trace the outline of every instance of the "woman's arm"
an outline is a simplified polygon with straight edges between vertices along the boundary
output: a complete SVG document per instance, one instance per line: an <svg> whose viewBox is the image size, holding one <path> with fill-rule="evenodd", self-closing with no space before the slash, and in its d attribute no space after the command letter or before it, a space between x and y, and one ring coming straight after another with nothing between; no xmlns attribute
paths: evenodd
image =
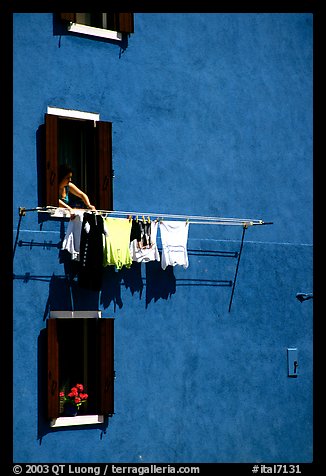
<svg viewBox="0 0 326 476"><path fill-rule="evenodd" d="M88 208L95 210L96 209L95 206L91 205L88 197L87 194L86 194L82 191L74 184L70 182L69 187L69 191L78 197L82 199L82 200Z"/></svg>
<svg viewBox="0 0 326 476"><path fill-rule="evenodd" d="M65 202L60 199L59 200L59 207L66 208L71 210L71 207L65 203Z"/></svg>

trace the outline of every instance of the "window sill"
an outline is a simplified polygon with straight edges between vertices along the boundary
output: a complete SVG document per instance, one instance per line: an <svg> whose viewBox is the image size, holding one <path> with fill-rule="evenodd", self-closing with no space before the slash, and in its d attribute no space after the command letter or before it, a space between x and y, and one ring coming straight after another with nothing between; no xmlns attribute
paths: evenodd
<svg viewBox="0 0 326 476"><path fill-rule="evenodd" d="M70 23L68 27L68 29L70 32L83 34L91 36L99 37L109 39L120 41L122 41L122 33L110 30L103 29L76 23Z"/></svg>
<svg viewBox="0 0 326 476"><path fill-rule="evenodd" d="M68 417L59 417L55 419L51 420L50 425L52 428L72 426L83 425L96 424L100 424L104 422L104 416L102 415L80 415L82 416Z"/></svg>
<svg viewBox="0 0 326 476"><path fill-rule="evenodd" d="M100 318L102 317L101 312L100 310L84 311L62 311L52 310L54 311L50 311L50 318Z"/></svg>

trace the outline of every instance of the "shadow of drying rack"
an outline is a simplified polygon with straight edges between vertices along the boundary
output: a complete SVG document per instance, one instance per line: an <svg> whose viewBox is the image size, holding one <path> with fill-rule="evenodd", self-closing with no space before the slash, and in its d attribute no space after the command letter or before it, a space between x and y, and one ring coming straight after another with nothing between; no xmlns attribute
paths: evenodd
<svg viewBox="0 0 326 476"><path fill-rule="evenodd" d="M50 240L48 243L45 239L43 242L36 242L32 239L33 240L27 241L19 240L17 244L18 244L19 247L28 247L31 249L34 247L42 247L44 250L54 248L61 249L62 244L61 241L58 243L54 243Z"/></svg>
<svg viewBox="0 0 326 476"><path fill-rule="evenodd" d="M206 256L232 258L237 258L239 253L238 251L210 250L202 250L188 249L187 251L188 255L199 256Z"/></svg>
<svg viewBox="0 0 326 476"><path fill-rule="evenodd" d="M215 287L219 286L226 287L232 287L232 280L203 279L181 278L176 278L175 282L179 286L211 286ZM24 273L26 274L13 274L13 280L20 280L27 284L30 281L37 281L50 282L53 277L57 278L66 279L68 283L70 278L66 275L34 275L29 272ZM146 286L146 278L142 278L143 285ZM123 286L122 281L119 285Z"/></svg>

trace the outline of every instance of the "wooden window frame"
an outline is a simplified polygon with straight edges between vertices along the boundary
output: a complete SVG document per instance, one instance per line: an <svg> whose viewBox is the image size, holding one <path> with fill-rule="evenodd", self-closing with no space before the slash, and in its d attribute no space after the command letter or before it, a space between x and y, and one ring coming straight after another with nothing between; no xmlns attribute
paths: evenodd
<svg viewBox="0 0 326 476"><path fill-rule="evenodd" d="M96 174L95 193L95 205L97 209L113 211L113 179L112 156L112 122L96 120L93 118L99 116L92 113L85 113L78 111L63 110L56 108L51 108L45 115L45 178L45 191L42 205L58 207L58 179L59 147L58 120L62 118L76 120L94 120L94 150Z"/></svg>
<svg viewBox="0 0 326 476"><path fill-rule="evenodd" d="M59 342L58 323L69 319L71 324L74 319L78 321L75 325L80 325L86 318L69 317L69 312L66 317L50 317L47 321L47 352L48 380L47 385L48 391L47 416L50 421L50 426L54 427L103 423L106 416L112 416L114 413L114 379L115 375L114 366L114 318L96 318L96 347L97 351L96 364L97 368L93 370L98 373L97 378L96 400L97 404L97 414L81 415L74 417L68 417L60 416L59 384L60 378L59 359L61 342Z"/></svg>

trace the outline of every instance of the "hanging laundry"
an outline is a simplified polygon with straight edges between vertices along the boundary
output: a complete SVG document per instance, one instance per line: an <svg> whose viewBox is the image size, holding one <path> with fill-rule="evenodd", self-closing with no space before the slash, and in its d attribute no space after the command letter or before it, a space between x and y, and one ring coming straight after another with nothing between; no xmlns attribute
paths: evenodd
<svg viewBox="0 0 326 476"><path fill-rule="evenodd" d="M141 231L139 221L133 218L132 223L130 237L130 242L134 241L132 240L137 240L137 242L140 242L141 240Z"/></svg>
<svg viewBox="0 0 326 476"><path fill-rule="evenodd" d="M67 250L71 255L71 259L76 261L80 261L80 250L81 232L83 219L84 211L74 210L74 217L70 219L64 239L62 245L62 250Z"/></svg>
<svg viewBox="0 0 326 476"><path fill-rule="evenodd" d="M165 270L167 266L172 265L170 266L181 265L186 269L189 264L188 260L187 247L188 234L189 226L189 222L171 221L160 221L160 230L162 245L162 252L161 267Z"/></svg>
<svg viewBox="0 0 326 476"><path fill-rule="evenodd" d="M103 218L105 235L103 241L103 266L114 265L118 270L125 266L130 269L132 261L129 248L132 224L130 220L122 218Z"/></svg>
<svg viewBox="0 0 326 476"><path fill-rule="evenodd" d="M85 211L81 230L80 251L80 269L78 277L78 283L81 287L90 289L96 291L100 291L102 286L103 258L103 241L104 229L102 216L86 212Z"/></svg>
<svg viewBox="0 0 326 476"><path fill-rule="evenodd" d="M147 247L151 245L151 223L144 220L140 221L139 222L140 230L141 234L140 247Z"/></svg>
<svg viewBox="0 0 326 476"><path fill-rule="evenodd" d="M151 244L151 222L144 219L143 220L133 219L132 222L130 241L137 240L139 249L140 248L146 247Z"/></svg>
<svg viewBox="0 0 326 476"><path fill-rule="evenodd" d="M133 261L137 262L160 261L160 257L156 242L157 233L158 229L158 222L145 223L146 227L145 227L143 222L138 222L140 225L139 229L140 233L131 241L130 246L130 253ZM131 232L131 238L136 235Z"/></svg>

